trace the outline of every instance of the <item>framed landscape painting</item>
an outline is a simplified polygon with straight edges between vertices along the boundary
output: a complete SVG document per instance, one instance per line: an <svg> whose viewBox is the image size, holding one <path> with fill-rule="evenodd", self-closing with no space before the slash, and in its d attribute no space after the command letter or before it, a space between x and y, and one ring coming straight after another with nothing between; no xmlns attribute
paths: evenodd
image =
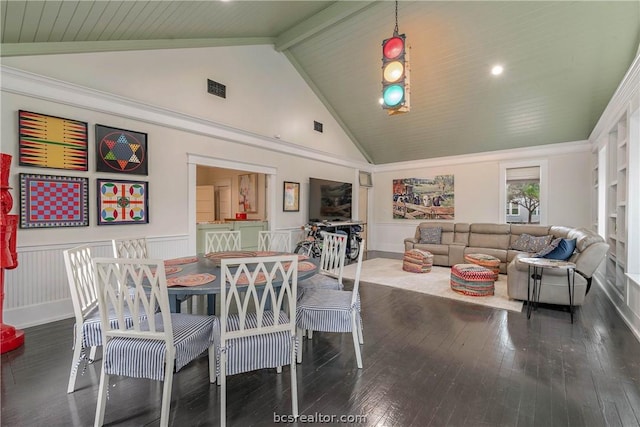
<svg viewBox="0 0 640 427"><path fill-rule="evenodd" d="M438 175L434 177L422 178L406 178L393 180L393 219L430 220L451 220L455 218L454 175Z"/></svg>
<svg viewBox="0 0 640 427"><path fill-rule="evenodd" d="M139 132L110 127L98 124L95 124L95 131L96 157L96 171L101 172L110 172L127 174L148 175L148 165L147 134Z"/></svg>
<svg viewBox="0 0 640 427"><path fill-rule="evenodd" d="M148 189L148 182L104 179L97 179L97 189L98 225L114 225L137 224L145 224L149 222Z"/></svg>
<svg viewBox="0 0 640 427"><path fill-rule="evenodd" d="M30 174L20 173L20 228L41 228L89 226L88 194L88 178Z"/></svg>
<svg viewBox="0 0 640 427"><path fill-rule="evenodd" d="M18 114L19 127L19 165L35 167L83 171L88 171L88 124L84 122L20 110Z"/></svg>

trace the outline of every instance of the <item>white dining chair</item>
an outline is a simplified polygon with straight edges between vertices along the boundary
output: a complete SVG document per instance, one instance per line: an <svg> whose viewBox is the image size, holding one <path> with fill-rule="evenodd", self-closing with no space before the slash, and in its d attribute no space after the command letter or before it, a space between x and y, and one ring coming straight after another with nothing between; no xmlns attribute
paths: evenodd
<svg viewBox="0 0 640 427"><path fill-rule="evenodd" d="M296 310L298 262L297 255L281 255L268 257L221 259L222 282L227 285L221 287L220 334L220 374L219 383L221 387L220 409L221 425L224 426L226 421L226 376L266 368L276 368L280 373L282 365L290 365L292 412L294 416L298 415L296 367L296 333L295 316Z"/></svg>
<svg viewBox="0 0 640 427"><path fill-rule="evenodd" d="M319 267L317 273L310 277L302 280L299 283L300 293L299 291L300 298L307 289L316 288L323 288L340 290L343 289L343 274L347 242L347 235L339 233L332 233L321 231L323 243Z"/></svg>
<svg viewBox="0 0 640 427"><path fill-rule="evenodd" d="M241 231L210 231L205 233L205 253L229 251L241 251Z"/></svg>
<svg viewBox="0 0 640 427"><path fill-rule="evenodd" d="M71 393L75 391L76 378L81 362L92 363L95 359L97 347L102 346L102 331L98 306L97 293L92 262L92 255L90 246L82 245L63 251L63 255L75 318L74 331L74 338L72 362L68 384L67 393ZM125 311L122 319L126 325L132 325L132 320L129 312ZM109 317L111 322L119 321L112 312ZM86 353L89 349L88 358Z"/></svg>
<svg viewBox="0 0 640 427"><path fill-rule="evenodd" d="M362 362L360 347L363 342L360 295L359 297L359 284L362 265L364 241L361 241L353 288L351 291L320 288L306 289L297 306L296 319L299 340L305 331L309 331L308 338L312 339L311 331L343 333L352 332L357 365L361 370ZM297 354L298 363L302 363L302 344Z"/></svg>
<svg viewBox="0 0 640 427"><path fill-rule="evenodd" d="M291 252L291 231L259 231L258 248L259 251Z"/></svg>
<svg viewBox="0 0 640 427"><path fill-rule="evenodd" d="M147 242L146 237L137 237L133 238L112 239L113 256L117 258L148 258Z"/></svg>
<svg viewBox="0 0 640 427"><path fill-rule="evenodd" d="M95 418L95 426L103 426L108 392L116 394L118 389L109 388L109 380L112 375L163 381L160 426L168 426L173 374L207 350L209 351L209 382L214 383L216 379L215 370L216 363L215 340L218 323L216 316L202 316L170 313L164 264L161 260L112 258L97 258L93 260L103 338L103 359ZM115 324L109 320L109 313L114 312L117 319L123 319L127 314L125 309L129 310L133 321L130 326L121 321ZM123 292L122 283L128 283L135 288L135 292Z"/></svg>

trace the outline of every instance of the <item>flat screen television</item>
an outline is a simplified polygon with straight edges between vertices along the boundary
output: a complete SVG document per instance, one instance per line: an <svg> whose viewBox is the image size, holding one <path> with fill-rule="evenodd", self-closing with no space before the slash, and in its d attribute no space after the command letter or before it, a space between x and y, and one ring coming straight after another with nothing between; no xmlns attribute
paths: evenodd
<svg viewBox="0 0 640 427"><path fill-rule="evenodd" d="M324 179L310 178L309 195L309 218L311 222L326 221L350 221L352 217L352 184L350 183L333 181Z"/></svg>

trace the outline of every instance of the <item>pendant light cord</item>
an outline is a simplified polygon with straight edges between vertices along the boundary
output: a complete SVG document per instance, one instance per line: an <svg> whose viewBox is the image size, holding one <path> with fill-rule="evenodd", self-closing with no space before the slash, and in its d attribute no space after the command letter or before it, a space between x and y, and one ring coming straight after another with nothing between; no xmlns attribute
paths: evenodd
<svg viewBox="0 0 640 427"><path fill-rule="evenodd" d="M398 1L396 0L395 5L395 22L394 35L396 35L399 33L398 22Z"/></svg>

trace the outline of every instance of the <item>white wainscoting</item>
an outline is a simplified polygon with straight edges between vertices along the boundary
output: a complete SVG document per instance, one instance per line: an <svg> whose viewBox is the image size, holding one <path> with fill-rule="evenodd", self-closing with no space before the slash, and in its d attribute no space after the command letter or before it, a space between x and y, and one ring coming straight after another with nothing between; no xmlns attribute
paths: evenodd
<svg viewBox="0 0 640 427"><path fill-rule="evenodd" d="M374 242L375 248L369 245L368 249L389 252L404 253L404 239L410 237L414 237L417 225L422 221L417 222L406 222L378 223L368 228L368 233L370 237L370 242Z"/></svg>
<svg viewBox="0 0 640 427"><path fill-rule="evenodd" d="M5 270L4 322L19 328L23 328L51 322L73 316L73 310L63 258L63 251L81 243L67 243L54 245L21 247L17 248L19 265L15 270ZM151 258L167 259L184 256L192 255L188 248L188 235L179 235L177 236L147 237L149 254ZM111 241L102 241L92 244L92 254L97 257L101 256L108 257L113 256Z"/></svg>

